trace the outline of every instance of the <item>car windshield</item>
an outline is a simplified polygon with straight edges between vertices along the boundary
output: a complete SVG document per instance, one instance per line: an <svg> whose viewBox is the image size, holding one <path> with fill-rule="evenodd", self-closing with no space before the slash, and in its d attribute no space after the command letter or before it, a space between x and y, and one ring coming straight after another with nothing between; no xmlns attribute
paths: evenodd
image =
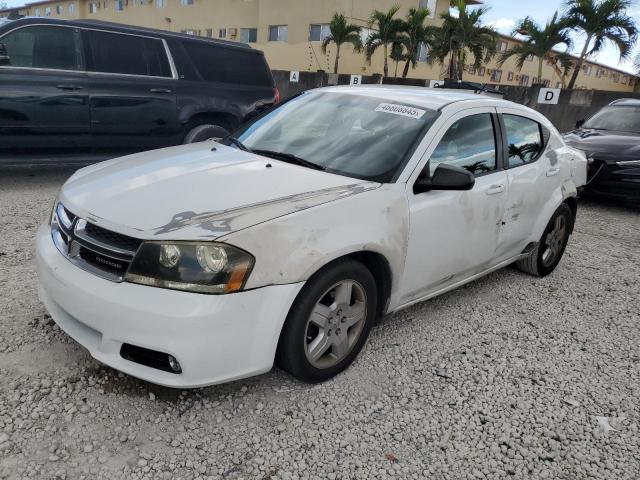
<svg viewBox="0 0 640 480"><path fill-rule="evenodd" d="M392 181L400 171L427 129L438 115L437 111L411 106L390 100L361 95L326 92L308 92L290 100L256 121L246 126L236 135L238 140L248 148L260 154L271 153L274 158L314 167L333 173L363 179L384 182Z"/></svg>
<svg viewBox="0 0 640 480"><path fill-rule="evenodd" d="M610 106L604 108L598 112L592 117L586 121L583 127L586 128L627 132L640 133L640 106Z"/></svg>

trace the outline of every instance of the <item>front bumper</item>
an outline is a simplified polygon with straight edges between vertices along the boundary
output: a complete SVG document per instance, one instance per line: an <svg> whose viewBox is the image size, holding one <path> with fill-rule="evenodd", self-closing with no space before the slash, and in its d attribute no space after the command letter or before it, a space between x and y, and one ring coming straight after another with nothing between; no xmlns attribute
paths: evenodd
<svg viewBox="0 0 640 480"><path fill-rule="evenodd" d="M304 283L271 286L229 295L207 295L162 289L127 283L116 283L98 277L75 266L59 252L53 244L49 226L44 225L37 232L37 257L40 298L56 323L69 335L88 350L95 359L114 368L146 381L171 387L184 388L198 387L225 382L266 372L272 367L280 331L290 307ZM182 366L182 373L175 374L138 364L120 357L120 351L124 343L173 355Z"/></svg>

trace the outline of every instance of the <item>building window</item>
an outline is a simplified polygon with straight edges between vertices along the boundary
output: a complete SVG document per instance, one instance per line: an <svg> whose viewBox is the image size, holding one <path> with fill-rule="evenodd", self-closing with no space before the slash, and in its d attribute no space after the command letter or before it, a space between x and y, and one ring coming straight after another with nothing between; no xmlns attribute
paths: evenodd
<svg viewBox="0 0 640 480"><path fill-rule="evenodd" d="M437 0L419 0L419 8L428 8L430 13L428 18L435 18L437 5Z"/></svg>
<svg viewBox="0 0 640 480"><path fill-rule="evenodd" d="M240 28L240 42L247 43L256 43L257 41L257 28Z"/></svg>
<svg viewBox="0 0 640 480"><path fill-rule="evenodd" d="M268 41L275 41L288 42L288 25L275 25L269 27Z"/></svg>
<svg viewBox="0 0 640 480"><path fill-rule="evenodd" d="M429 49L427 44L423 42L422 42L418 45L417 60L420 62L427 62L429 57Z"/></svg>
<svg viewBox="0 0 640 480"><path fill-rule="evenodd" d="M182 30L181 33L194 36L197 35L197 31L193 29L184 29L186 30Z"/></svg>
<svg viewBox="0 0 640 480"><path fill-rule="evenodd" d="M514 77L514 72L508 72L508 81L513 81Z"/></svg>
<svg viewBox="0 0 640 480"><path fill-rule="evenodd" d="M561 88L561 83L562 82L558 81L557 80L555 88Z"/></svg>
<svg viewBox="0 0 640 480"><path fill-rule="evenodd" d="M34 16L38 17L41 16L41 10L38 8L37 7L34 11Z"/></svg>
<svg viewBox="0 0 640 480"><path fill-rule="evenodd" d="M310 26L309 41L323 41L332 34L331 32L329 24L311 24Z"/></svg>
<svg viewBox="0 0 640 480"><path fill-rule="evenodd" d="M98 9L98 5L97 2L91 2L89 5L89 12L90 14L94 14L97 13Z"/></svg>
<svg viewBox="0 0 640 480"><path fill-rule="evenodd" d="M508 47L508 42L504 40L500 40L498 44L498 52L505 53Z"/></svg>
<svg viewBox="0 0 640 480"><path fill-rule="evenodd" d="M159 8L165 8L166 6L166 0L155 0L156 7Z"/></svg>
<svg viewBox="0 0 640 480"><path fill-rule="evenodd" d="M519 85L522 86L528 86L529 82L529 76L527 75L522 75L520 78Z"/></svg>
<svg viewBox="0 0 640 480"><path fill-rule="evenodd" d="M468 73L472 75L475 75L476 73L476 69L474 65L469 65L468 68Z"/></svg>
<svg viewBox="0 0 640 480"><path fill-rule="evenodd" d="M478 70L478 75L480 76L484 76L486 71L486 68L484 67L480 67Z"/></svg>
<svg viewBox="0 0 640 480"><path fill-rule="evenodd" d="M621 78L621 84L626 85L627 83L627 79L629 78L625 76Z"/></svg>
<svg viewBox="0 0 640 480"><path fill-rule="evenodd" d="M57 15L61 15L63 13L63 9L62 5L56 5L55 10L56 8L56 13Z"/></svg>
<svg viewBox="0 0 640 480"><path fill-rule="evenodd" d="M583 67L583 71L585 75L590 76L592 72L592 66L590 65L584 65Z"/></svg>
<svg viewBox="0 0 640 480"><path fill-rule="evenodd" d="M222 39L225 39L227 34L227 32L226 28L220 28L218 37Z"/></svg>
<svg viewBox="0 0 640 480"><path fill-rule="evenodd" d="M497 82L501 82L502 70L498 70L494 69L491 73L491 81Z"/></svg>
<svg viewBox="0 0 640 480"><path fill-rule="evenodd" d="M123 11L125 6L125 0L115 0L114 4L115 6L115 10L118 11Z"/></svg>
<svg viewBox="0 0 640 480"><path fill-rule="evenodd" d="M549 87L550 85L550 80L548 79L543 79L542 82L545 87Z"/></svg>
<svg viewBox="0 0 640 480"><path fill-rule="evenodd" d="M213 36L213 29L209 28L205 30L206 34L205 32L206 37L212 38Z"/></svg>
<svg viewBox="0 0 640 480"><path fill-rule="evenodd" d="M534 85L538 83L538 79L537 77L533 77L532 81L532 85L533 83Z"/></svg>
<svg viewBox="0 0 640 480"><path fill-rule="evenodd" d="M194 4L194 0L181 0L181 5L184 6L192 5Z"/></svg>
<svg viewBox="0 0 640 480"><path fill-rule="evenodd" d="M51 7L46 7L45 10L45 16L47 17L51 16Z"/></svg>
<svg viewBox="0 0 640 480"><path fill-rule="evenodd" d="M68 10L70 14L75 14L75 3L70 3L68 6Z"/></svg>

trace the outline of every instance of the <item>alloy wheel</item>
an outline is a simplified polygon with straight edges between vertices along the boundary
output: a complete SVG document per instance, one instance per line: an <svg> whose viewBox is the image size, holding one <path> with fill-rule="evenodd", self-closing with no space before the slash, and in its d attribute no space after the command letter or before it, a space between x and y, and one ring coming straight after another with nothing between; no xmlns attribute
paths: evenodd
<svg viewBox="0 0 640 480"><path fill-rule="evenodd" d="M558 258L561 254L563 249L566 236L567 222L563 215L558 215L555 219L552 229L548 233L544 242L544 250L542 256L542 262L545 267L552 265L556 258Z"/></svg>
<svg viewBox="0 0 640 480"><path fill-rule="evenodd" d="M305 351L308 361L315 367L321 369L329 368L337 364L347 356L357 342L360 336L367 317L367 302L365 290L359 283L353 280L344 280L330 287L320 298L314 307L308 319L305 331Z"/></svg>

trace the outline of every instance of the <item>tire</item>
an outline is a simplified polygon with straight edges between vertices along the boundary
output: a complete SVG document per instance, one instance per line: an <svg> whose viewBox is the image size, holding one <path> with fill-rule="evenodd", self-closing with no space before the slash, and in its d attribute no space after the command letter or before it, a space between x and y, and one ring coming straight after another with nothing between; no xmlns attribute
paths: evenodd
<svg viewBox="0 0 640 480"><path fill-rule="evenodd" d="M566 248L569 237L573 229L574 218L572 210L567 204L563 203L553 214L538 244L528 257L516 262L516 267L521 270L534 276L543 277L549 275L556 268L562 257ZM562 232L558 232L557 228L560 223L564 226Z"/></svg>
<svg viewBox="0 0 640 480"><path fill-rule="evenodd" d="M312 276L303 288L294 302L285 322L280 338L275 362L283 369L304 382L315 383L326 381L346 369L355 359L366 342L377 315L377 288L373 275L363 264L347 258L331 265ZM348 303L339 300L348 297ZM362 319L356 322L357 317Z"/></svg>
<svg viewBox="0 0 640 480"><path fill-rule="evenodd" d="M230 133L227 129L221 126L213 124L201 124L190 129L187 133L182 144L188 144L205 141L213 139L219 139L227 137Z"/></svg>

